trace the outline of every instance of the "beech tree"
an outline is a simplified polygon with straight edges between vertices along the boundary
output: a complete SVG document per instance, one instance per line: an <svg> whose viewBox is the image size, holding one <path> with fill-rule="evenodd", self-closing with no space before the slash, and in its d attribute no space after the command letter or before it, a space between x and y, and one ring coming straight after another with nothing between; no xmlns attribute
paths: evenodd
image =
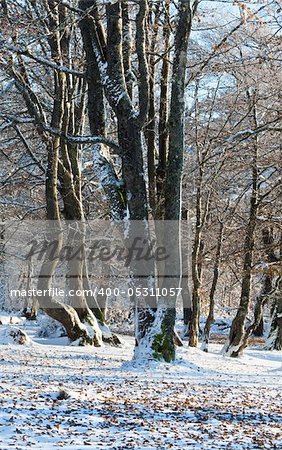
<svg viewBox="0 0 282 450"><path fill-rule="evenodd" d="M107 4L104 10L93 2L81 0L78 6L84 11L93 6L91 12L82 16L80 28L82 32L88 68L96 69L100 82L100 100L104 94L117 119L118 139L121 155L122 180L125 190L125 204L121 205L111 193L120 187L120 181L116 173L113 177L112 170L113 166L101 147L95 149L102 159L104 171L109 175L100 181L105 185L113 217L123 218L127 208L129 221L127 232L131 233L131 221L140 221L143 236L150 242L146 224L150 216L167 221L179 221L181 213L181 188L184 142L185 81L187 53L193 15L195 14L198 2L181 1L176 5L177 15L173 34L174 50L170 89L170 100L169 115L167 105L168 101L167 62L162 63L162 72L159 127L160 131L159 149L156 153L156 137L154 85L156 57L154 53L157 36L162 20L168 28L169 2L157 2L155 8L150 2L139 0L138 7L128 8L129 2ZM161 298L149 306L145 298L139 299L137 309L136 356L152 356L170 361L175 358L174 340L175 306L176 296L169 298ZM163 242L170 242L169 249L170 258L165 268L166 275L178 273L179 277L173 283L171 278L164 280L163 287L171 288L179 286L180 278L179 225L178 230L173 236L168 236L167 227L164 227ZM155 275L157 267L147 268L148 279L138 279L138 267L130 267L134 287L156 287ZM136 94L131 78L132 69L137 70L138 89ZM162 51L166 52L169 44L169 32L166 27L163 32L165 37ZM96 134L98 130L93 119L93 112L89 111L91 133ZM147 189L144 177L146 166L148 167L149 185ZM133 55L138 60L137 67L133 68L132 61ZM91 91L94 87L90 73L88 79ZM130 31L129 24L132 19L136 30ZM147 41L149 41L152 54L148 57ZM150 21L154 24L151 35L148 25ZM106 29L101 16L104 12L106 17ZM155 161L158 156L159 164L156 172ZM136 46L132 45L134 31ZM166 128L166 136L163 135L164 123ZM107 188L112 181L112 190Z"/></svg>
<svg viewBox="0 0 282 450"><path fill-rule="evenodd" d="M76 231L75 236L69 234L70 241L75 240L77 248L82 248L84 236L84 214L81 195L81 179L79 165L79 149L76 143L67 139L65 135L80 135L83 129L84 101L84 84L81 80L81 76L75 76L70 68L72 63L71 46L72 25L67 8L52 0L43 5L30 2L27 6L28 18L37 18L40 24L37 29L41 51L45 52L45 44L49 46L50 59L46 60L36 53L34 57L42 66L42 70L49 68L53 69L48 74L47 82L51 91L51 105L45 103L41 92L37 94L34 84L40 83L37 78L32 82L34 76L33 70L24 59L24 55L32 59L25 46L17 45L17 37L13 38L13 45L8 43L8 48L17 55L15 61L7 66L7 72L14 81L14 85L22 97L29 117L16 116L11 119L11 123L32 123L47 152L45 189L47 218L50 222L50 239L56 238L57 247L55 258L50 259L50 253L46 252L46 257L41 269L38 286L40 290L49 290L52 285L52 278L56 269L63 243L61 219L80 221L81 227ZM97 320L90 309L84 296L77 296L74 300L75 307L58 302L50 296L43 298L39 297L40 305L46 313L63 324L70 339L100 345L102 341L102 334L98 326ZM73 268L72 286L75 292L82 291L86 276L85 260L76 257L72 262ZM44 29L48 36L47 43L40 34ZM63 211L60 211L59 193L63 203ZM101 314L97 319L102 322ZM49 77L52 72L53 80ZM9 121L8 115L5 120Z"/></svg>
<svg viewBox="0 0 282 450"><path fill-rule="evenodd" d="M51 262L47 251L41 270L40 289L47 289L52 286L64 242L63 228L67 227L69 243L81 257L69 262L68 287L78 291L91 287L85 254L87 219L100 217L98 209L116 225L129 248L137 234L145 240L144 248L150 249L155 236L158 245L165 246L171 258L163 262L132 261L127 273L130 286L143 292L160 287L175 292L172 296L136 296L136 357L156 358L172 361L175 356L176 289L181 285L189 345L198 346L200 313L208 291L209 311L204 340L208 343L222 266L242 289L232 300L238 308L224 352L234 356L243 348L251 329L245 329L245 323L253 297L253 269L262 254L256 247L262 229L269 225L265 215L273 217L276 213L268 205L275 200L279 184L277 134L279 130L279 39L259 17L268 1L254 7L237 1L241 16L234 25L225 24L217 30L213 22L206 32L197 1L181 0L172 3L168 0L110 1L80 0L76 2L27 0L23 3L6 0L1 18L1 76L5 101L0 115L4 149L3 157L12 172L6 172L2 191L14 194L13 182L21 192L33 182L38 188L36 200L27 211L22 202L8 196L1 200L3 205L17 207L26 214L50 221L49 240L57 233L56 259ZM45 311L64 325L70 339L100 345L103 340L117 341L106 326L104 298L79 294L71 305L48 296L40 305ZM188 217L192 222L193 246L179 225ZM192 310L188 290L190 245L192 249ZM278 305L274 310L273 329L277 330L280 312ZM202 36L191 35L193 17ZM254 323L262 315L258 300ZM24 164L17 156L17 146L25 158ZM206 287L203 281L209 271L210 284ZM263 81L271 72L271 87ZM96 195L100 197L102 206L95 205ZM17 172L23 176L22 185L17 179ZM217 239L209 237L217 231ZM88 171L83 169L87 159ZM108 267L105 276L112 270Z"/></svg>
<svg viewBox="0 0 282 450"><path fill-rule="evenodd" d="M282 312L281 289L281 277L278 278L277 284L277 288L274 292L273 298L272 317L270 332L267 340L265 348L269 350L282 350Z"/></svg>
<svg viewBox="0 0 282 450"><path fill-rule="evenodd" d="M3 118L13 124L32 123L47 151L46 202L48 219L54 222L54 228L61 237L61 220L75 220L81 223L81 229L69 239L83 243L84 225L84 213L81 194L81 179L79 167L79 151L85 143L91 144L95 173L104 189L112 219L123 221L127 230L129 243L133 233L133 222L138 221L139 231L150 244L151 239L146 222L151 218L167 221L177 221L177 231L172 237L165 226L159 239L169 243L170 261L166 263L165 274L177 274L174 281L164 278L163 287L178 287L180 282L179 220L181 213L181 187L184 141L185 82L187 54L192 22L198 1L179 1L171 11L169 1L152 2L140 0L137 5L126 1L101 4L95 1L81 0L76 6L49 0L43 4L31 1L22 7L8 1L5 13L7 23L13 19L9 5L39 22L36 32L40 47L29 48L29 38L19 39L17 34L4 42L6 51L16 55L16 64L8 63L8 70L27 107L24 116L8 114ZM137 307L136 355L163 358L168 361L174 359L174 331L176 294L170 298L154 299L149 305L146 298L139 299ZM85 298L76 299L79 306L74 310L69 306L55 304L53 298L48 298L47 312L64 324L70 337L78 337L79 321L91 323L96 341L100 340L96 319L91 312ZM30 81L31 61L35 61L54 78L50 85L53 107L46 112L41 92L39 96ZM156 266L147 267L147 278L141 279L138 275L140 267L130 266L131 282L134 287L157 287ZM49 288L57 263L50 263L47 255L42 270L41 288ZM117 125L117 142L113 143L106 138L109 128L109 114L113 114ZM87 91L87 109L91 136L83 136L85 87ZM160 77L161 96L158 107L159 121L155 121L156 95L154 80ZM85 261L75 268L78 275L73 282L80 288L85 272ZM85 76L80 52L81 48L75 23L79 23L85 54ZM113 156L120 158L120 167L114 166ZM57 251L60 255L62 243L59 238ZM78 65L74 64L74 45ZM27 25L24 19L21 32ZM64 203L60 212L60 201Z"/></svg>
<svg viewBox="0 0 282 450"><path fill-rule="evenodd" d="M241 260L237 260L235 274L242 270L242 280L237 276L237 282L242 284L245 307L240 303L233 325L234 339L243 340L245 322L253 296L252 283L255 244L257 237L256 225L259 220L258 213L262 212L272 197L276 198L279 181L276 158L278 149L275 138L279 132L279 116L275 112L277 105L278 67L272 63L277 55L278 43L275 37L269 41L269 56L262 61L260 56L264 43L262 36L272 34L268 26L258 29L253 16L248 24L247 13L244 19L229 31L217 32L213 30L207 38L213 43L213 52L203 58L206 50L195 52L196 58L188 63L191 68L190 91L194 91L191 101L192 105L187 120L189 125L187 141L192 143L190 153L187 158L186 181L194 182L194 191L191 195L193 208L190 213L194 226L194 238L192 258L193 288L193 311L189 341L190 345L194 346L198 345L200 308L204 300L204 293L207 289L202 280L207 270L205 256L211 257L209 246L211 236L208 228L209 216L214 214L217 196L228 201L229 205L223 219L231 227L237 227L242 237L242 229L237 220L238 206L247 200L253 205L249 212L249 225L244 222L246 233L244 250L236 239L245 266L241 268ZM266 70L271 70L272 76L271 89L266 93L263 81L266 75ZM253 200L251 200L249 174L252 169L253 181ZM267 152L266 135L271 139L271 158ZM229 257L223 248L223 261ZM265 184L265 174L268 170L270 175ZM216 33L221 35L217 43L215 37ZM254 68L250 67L250 60L255 64ZM213 290L213 284L211 280L210 295ZM258 146L256 158L255 153L256 141ZM225 238L229 246L230 238ZM244 206L244 219L247 211ZM217 267L215 261L212 270ZM240 329L235 325L240 322ZM195 48L200 44L195 42ZM216 252L214 248L213 259Z"/></svg>

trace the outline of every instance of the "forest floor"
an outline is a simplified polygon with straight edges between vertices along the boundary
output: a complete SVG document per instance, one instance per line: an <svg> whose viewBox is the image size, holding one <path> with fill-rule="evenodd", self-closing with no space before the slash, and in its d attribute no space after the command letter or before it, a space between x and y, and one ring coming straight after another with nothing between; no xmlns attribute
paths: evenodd
<svg viewBox="0 0 282 450"><path fill-rule="evenodd" d="M282 420L281 401L282 373L281 352L269 352L256 348L248 349L242 357L235 359L221 357L222 344L212 344L208 355L199 349L179 348L177 360L172 364L152 362L143 365L131 362L134 342L132 337L124 335L122 348L103 347L97 348L68 346L65 338L49 339L35 338L36 323L27 329L32 341L27 345L0 345L0 449L63 449L68 450L99 449L155 449L159 450L166 449L282 449Z"/></svg>

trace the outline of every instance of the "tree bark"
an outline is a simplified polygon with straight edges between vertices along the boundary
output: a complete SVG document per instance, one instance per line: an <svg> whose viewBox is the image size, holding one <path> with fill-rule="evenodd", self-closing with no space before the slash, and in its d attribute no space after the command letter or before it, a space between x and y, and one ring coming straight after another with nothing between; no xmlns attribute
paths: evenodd
<svg viewBox="0 0 282 450"><path fill-rule="evenodd" d="M147 151L148 173L149 204L153 217L155 217L156 203L156 175L155 171L156 159L156 118L155 95L156 84L155 82L156 74L155 53L159 27L160 13L160 2L157 2L154 12L153 30L149 49L150 53L149 62L149 100L148 117L145 131L147 142Z"/></svg>
<svg viewBox="0 0 282 450"><path fill-rule="evenodd" d="M223 353L229 356L235 357L239 355L243 341L245 330L244 332L245 321L248 313L250 298L252 271L254 243L254 237L257 219L258 205L258 139L256 135L253 139L252 174L252 189L250 203L249 217L245 235L244 248L244 258L241 291L240 302L238 310L230 329L229 337L223 349ZM247 98L248 98L252 113L252 120L256 128L257 126L257 121L255 99L251 97L249 90L247 88Z"/></svg>
<svg viewBox="0 0 282 450"><path fill-rule="evenodd" d="M281 271L281 267L279 267L279 261L281 261L282 253L282 232L280 235L280 253L279 258L277 258L272 247L270 247L270 253L269 257L274 261L275 259L278 263L278 278L276 281L276 285L277 289L275 290L274 295L272 311L272 318L270 330L269 335L266 342L265 348L268 350L282 350L282 283L281 272L279 274L279 270Z"/></svg>
<svg viewBox="0 0 282 450"><path fill-rule="evenodd" d="M169 59L170 55L169 47L170 43L170 34L169 11L170 4L169 0L165 0L164 17L163 33L164 49L164 54L161 73L159 111L159 122L158 126L159 144L158 164L156 172L157 205L155 217L158 221L164 218L164 207L165 203L164 198L164 187L165 173L168 150L168 141L169 133L168 126L169 102L168 98L169 92L169 85L170 63Z"/></svg>
<svg viewBox="0 0 282 450"><path fill-rule="evenodd" d="M219 271L221 252L223 237L224 224L221 220L220 225L219 233L217 241L217 246L214 265L212 285L210 290L209 301L210 299L209 306L209 313L205 325L204 330L204 334L202 346L202 351L208 352L208 347L211 327L214 321L215 294L219 276Z"/></svg>
<svg viewBox="0 0 282 450"><path fill-rule="evenodd" d="M282 281L281 276L278 282L278 288L275 294L274 299L274 304L270 332L266 342L265 349L270 350L278 350L278 351L282 350Z"/></svg>
<svg viewBox="0 0 282 450"><path fill-rule="evenodd" d="M190 325L192 317L192 299L190 290L189 285L189 279L190 271L189 267L190 259L190 228L189 230L190 225L188 219L188 210L182 210L182 225L184 222L184 226L182 226L182 233L181 258L182 264L181 287L181 292L183 304L184 333L183 333L186 338L189 334Z"/></svg>
<svg viewBox="0 0 282 450"><path fill-rule="evenodd" d="M164 238L170 258L167 259L165 265L165 276L163 286L167 288L176 288L180 286L181 280L180 224L181 206L181 192L184 146L184 122L185 102L184 98L187 55L189 39L192 24L193 10L191 2L183 0L179 2L178 11L178 20L175 35L175 51L172 72L172 80L169 125L169 142L164 191L164 218L166 222L173 221L176 225L173 233L171 233L171 227L165 224L164 231ZM155 354L163 358L167 361L171 361L175 359L175 347L173 338L176 314L176 296L161 298L159 304L158 317L156 318L159 330L154 337L152 346L155 350Z"/></svg>

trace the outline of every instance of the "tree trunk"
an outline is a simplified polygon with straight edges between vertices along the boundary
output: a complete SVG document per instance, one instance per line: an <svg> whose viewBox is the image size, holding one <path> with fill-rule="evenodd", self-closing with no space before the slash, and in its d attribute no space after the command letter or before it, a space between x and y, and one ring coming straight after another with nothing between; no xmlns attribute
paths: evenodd
<svg viewBox="0 0 282 450"><path fill-rule="evenodd" d="M106 47L105 39L101 23L94 8L93 15L89 14L83 17L79 24L83 40L83 44L86 57L86 75L88 90L88 115L91 134L94 136L101 135L106 137L106 116L104 87L103 83L104 79L99 66L93 43L94 37L97 44L97 33L101 38L100 45L102 56L105 57ZM93 157L95 173L103 188L108 202L113 220L121 220L124 218L126 207L123 181L119 179L110 160L110 156L102 144L97 144L93 146ZM79 4L82 9L89 6L84 0Z"/></svg>
<svg viewBox="0 0 282 450"><path fill-rule="evenodd" d="M202 185L203 173L200 163L199 165L199 175L196 204L196 224L192 255L192 279L193 283L192 300L192 312L191 323L189 333L189 346L193 347L197 347L198 343L199 333L200 309L201 300L200 293L202 270L203 245L202 232L206 221L209 199L206 200L206 206L203 213L202 200ZM199 153L198 155L198 161L200 162Z"/></svg>
<svg viewBox="0 0 282 450"><path fill-rule="evenodd" d="M212 284L209 297L210 300L209 305L209 312L204 329L204 334L202 346L202 351L208 352L208 347L210 335L210 330L212 325L214 321L214 317L215 295L216 289L219 276L219 267L220 263L221 251L223 236L224 223L221 220L220 225L219 236L218 236L216 253L214 265L213 276Z"/></svg>
<svg viewBox="0 0 282 450"><path fill-rule="evenodd" d="M279 261L281 261L282 253L282 232L280 235L280 254L278 259L274 252L272 244L273 244L273 239L272 230L271 228L270 235L271 243L269 257L272 261L278 261L278 278L276 282L276 286L277 288L274 297L272 312L272 318L270 331L265 347L268 350L282 350L282 282L281 273L279 273L280 268L279 265Z"/></svg>
<svg viewBox="0 0 282 450"><path fill-rule="evenodd" d="M240 303L237 313L232 323L228 339L223 349L223 353L229 356L235 357L239 355L245 332L244 327L249 307L251 286L252 270L254 243L254 235L256 226L258 207L258 139L255 135L253 142L252 173L252 190L250 202L249 220L247 226L244 244L244 259L241 292ZM254 127L257 127L256 106L248 89L247 91L247 95L252 111Z"/></svg>
<svg viewBox="0 0 282 450"><path fill-rule="evenodd" d="M136 221L140 237L144 237L149 247L151 239L147 224L148 218L148 207L144 168L143 130L150 104L149 89L149 75L146 51L148 4L147 0L138 1L139 8L136 17L136 53L138 61L138 73L139 109L137 113L131 101L130 91L124 71L122 38L123 28L122 18L126 18L126 13L119 2L106 5L107 34L106 47L106 58L103 49L103 43L97 27L88 15L88 30L91 34L90 39L93 54L95 58L106 97L117 118L119 144L121 149L122 167L128 221L127 226L127 242L129 246L136 235ZM187 53L192 17L198 2L194 2L194 11L190 3L184 0L179 4L178 21L175 37L175 49L169 127L170 137L166 171L164 217L166 221L179 221L181 194L181 183L183 159L184 96ZM157 313L155 299L149 305L145 296L136 306L137 315L136 344L135 357L149 357L162 358L168 361L173 360L175 356L174 342L175 302L177 298L161 299ZM173 236L164 234L165 242L169 242L173 264L168 262L165 270L168 275L177 273L177 277L172 283L165 279L165 287L179 286L180 276L179 231ZM136 261L130 265L131 282L135 288L155 288L155 267L147 263L145 268L146 278L138 275L144 269ZM80 0L79 7L84 10L90 4L85 0ZM154 162L150 158L150 171ZM85 29L82 25L82 34L86 33ZM155 188L150 190L151 196Z"/></svg>
<svg viewBox="0 0 282 450"><path fill-rule="evenodd" d="M57 258L50 261L50 255L46 254L41 269L39 280L39 289L49 289L52 285L52 278L56 269L63 243L57 188L59 175L61 183L62 195L67 219L83 220L83 212L81 198L79 165L77 160L78 154L74 160L73 150L61 137L55 137L52 144L48 145L48 160L46 184L47 217L51 222L51 232L50 237L57 246ZM66 329L68 337L72 340L80 339L82 343L86 342L101 346L101 333L98 327L96 319L88 308L84 299L80 298L77 310L79 314L71 306L67 306L55 301L47 294L40 303L49 316L61 322ZM71 114L75 110L70 107L73 84L72 76L67 77L65 73L58 71L54 71L54 102L51 123L51 127L59 130L67 135L72 119ZM65 23L67 11L63 5L57 5L53 0L49 0L49 7L52 8L52 13L49 17L50 36L48 40L53 59L60 64L68 63L69 37L69 31L67 27L63 30L59 30L61 22ZM75 270L75 276L72 281L72 286L75 291L82 287L82 269L74 259L70 264L76 265ZM80 318L88 323L87 329L81 322ZM79 184L75 187L75 181L78 177ZM89 319L88 311L93 317ZM88 324L91 320L92 329Z"/></svg>
<svg viewBox="0 0 282 450"><path fill-rule="evenodd" d="M268 227L263 229L262 233L263 237L263 243L266 249L267 258L267 262L270 263L277 261L277 258L274 251L274 244L273 227ZM271 273L266 273L263 278L263 289L262 293L267 296L271 292L272 288L272 277ZM263 310L262 310L260 315L261 317L258 326L254 328L253 333L254 336L261 337L263 336L264 329ZM257 310L259 311L260 307L260 298L258 298L258 303L255 307L255 318L259 313Z"/></svg>
<svg viewBox="0 0 282 450"><path fill-rule="evenodd" d="M244 249L245 254L244 258L243 275L241 289L241 295L239 307L231 326L229 337L223 349L223 353L229 356L237 357L239 353L244 335L244 326L248 311L250 299L251 277L253 255L254 241L254 233L256 224L257 208L257 191L256 193L257 179L255 175L253 185L253 192L251 202L250 215L246 233Z"/></svg>
<svg viewBox="0 0 282 450"><path fill-rule="evenodd" d="M264 332L264 325L263 310L261 316L258 326L257 324L257 326L253 331L253 335L256 337L262 337Z"/></svg>
<svg viewBox="0 0 282 450"><path fill-rule="evenodd" d="M180 223L182 193L181 192L184 145L184 122L185 102L184 98L187 54L190 33L192 24L193 12L191 3L183 0L179 3L177 28L175 34L175 51L172 72L172 81L169 124L169 142L164 191L164 218L166 222L164 230L164 239L170 258L167 259L165 265L165 275L163 287L169 288L176 288L180 286L181 280ZM176 315L176 296L160 298L158 313L156 320L156 325L158 329L151 345L160 359L161 357L167 361L175 360L174 328ZM167 223L171 221L175 222L173 234L171 228Z"/></svg>
<svg viewBox="0 0 282 450"><path fill-rule="evenodd" d="M274 298L274 306L273 311L270 332L264 349L271 350L282 350L282 281L281 277L278 283L278 288L276 294Z"/></svg>
<svg viewBox="0 0 282 450"><path fill-rule="evenodd" d="M160 22L160 2L158 1L155 6L154 13L153 30L149 50L150 54L149 61L149 98L148 117L145 129L145 133L147 141L147 152L148 174L149 205L153 216L155 218L156 202L156 176L155 172L156 158L156 117L155 96L156 82L155 84L156 71L155 56L158 33Z"/></svg>
<svg viewBox="0 0 282 450"><path fill-rule="evenodd" d="M165 203L164 196L164 184L168 150L168 141L169 133L168 126L169 104L168 95L169 97L169 84L170 64L169 60L170 54L169 48L170 42L170 31L171 33L169 14L170 0L165 0L165 13L163 29L164 53L165 57L163 58L161 74L160 89L159 112L159 123L158 127L159 141L159 153L158 164L156 172L157 203L155 216L158 221L164 218L164 207Z"/></svg>
<svg viewBox="0 0 282 450"><path fill-rule="evenodd" d="M182 235L181 256L182 264L181 287L181 292L183 304L184 333L183 334L186 338L189 334L190 325L192 317L192 302L191 293L189 287L189 279L190 247L190 234L188 216L188 210L186 209L182 211L182 226Z"/></svg>
<svg viewBox="0 0 282 450"><path fill-rule="evenodd" d="M147 13L147 2L142 0L139 4L139 12L137 16L138 30L136 37L136 51L138 55L140 78L139 92L140 102L139 115L135 112L127 89L122 58L122 9L119 3L106 6L107 26L107 62L101 48L101 40L97 34L95 25L90 17L81 21L81 31L84 36L84 43L90 42L91 48L88 52L88 64L91 64L91 58L95 58L103 88L108 101L116 115L117 119L119 144L121 149L123 189L123 211L127 210L127 218L129 219L125 225L127 229L127 242L129 246L136 236L141 236L150 244L150 237L147 230L148 210L146 190L146 186L144 178L143 145L142 141L143 135L142 129L146 118L148 103L148 73L144 54L145 48L144 24ZM148 327L154 318L152 308L157 306L152 303L146 306L146 299L140 298L143 308L137 307L139 318L137 318L136 340L137 344L144 336ZM132 287L144 288L153 287L152 280L154 280L154 267L147 267L145 271L149 276L140 278L139 274L143 272L142 267L132 264L130 268ZM117 193L117 183L109 196L111 201L111 209L116 208L113 201L115 190ZM104 163L103 173L109 173L105 158L100 164ZM83 0L80 3L81 8L86 8L88 3ZM119 217L115 214L115 219L123 219L125 215ZM87 32L91 33L87 42ZM103 185L108 185L106 180Z"/></svg>

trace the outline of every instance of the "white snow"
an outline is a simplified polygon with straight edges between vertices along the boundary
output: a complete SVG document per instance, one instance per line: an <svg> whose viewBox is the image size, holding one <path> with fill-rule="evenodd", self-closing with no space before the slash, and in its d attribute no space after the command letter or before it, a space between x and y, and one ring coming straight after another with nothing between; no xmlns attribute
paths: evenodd
<svg viewBox="0 0 282 450"><path fill-rule="evenodd" d="M28 448L50 450L62 448L69 450L95 449L218 449L273 449L282 447L281 378L281 352L274 351L270 352L256 348L248 349L241 358L225 358L220 355L221 345L211 343L209 354L197 349L187 348L187 344L178 350L178 357L175 363L169 364L153 361L144 365L132 360L135 339L124 335L122 348L106 346L100 348L84 347L69 347L66 338L52 339L36 338L37 324L25 322L21 328L28 333L34 343L30 346L0 345L0 450L14 448L20 450ZM66 392L66 399L58 400L61 392Z"/></svg>
<svg viewBox="0 0 282 450"><path fill-rule="evenodd" d="M29 337L20 328L13 326L7 325L4 325L0 326L0 345L6 345L10 344L21 345L30 345L31 341Z"/></svg>

